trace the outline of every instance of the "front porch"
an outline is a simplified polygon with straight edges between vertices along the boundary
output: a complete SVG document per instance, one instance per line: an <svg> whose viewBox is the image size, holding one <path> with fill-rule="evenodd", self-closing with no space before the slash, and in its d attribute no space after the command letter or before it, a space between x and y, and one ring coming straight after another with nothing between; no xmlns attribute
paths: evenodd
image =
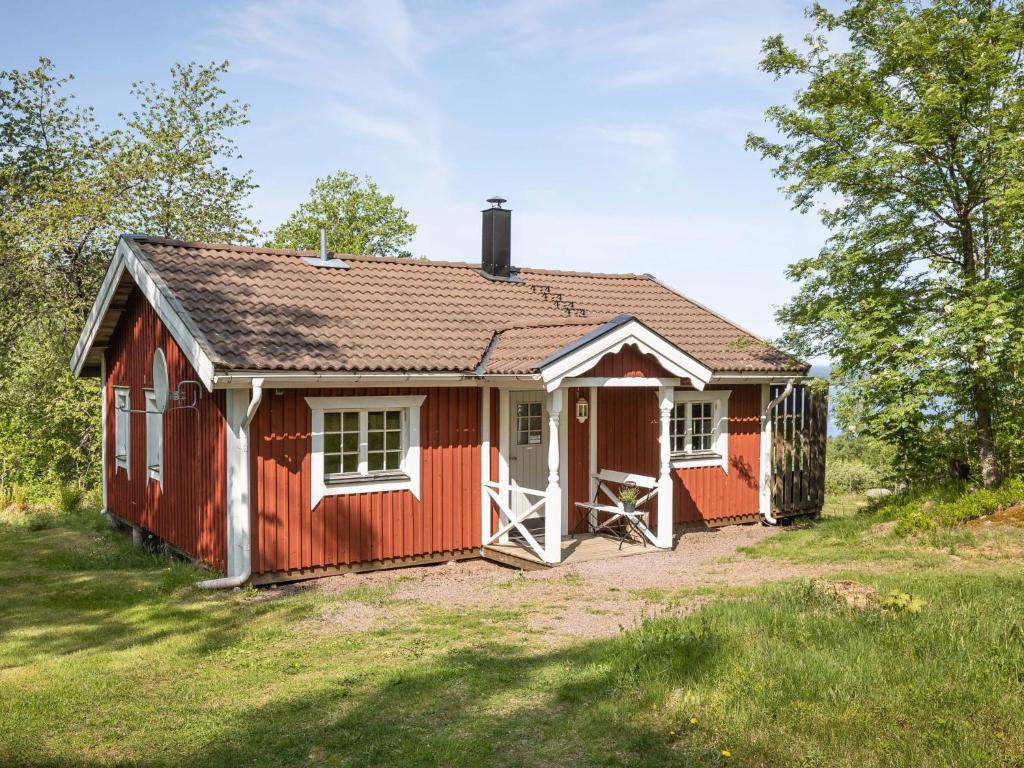
<svg viewBox="0 0 1024 768"><path fill-rule="evenodd" d="M607 558L614 549L615 557L672 548L673 490L670 457L670 421L678 377L635 377L629 380L618 378L569 380L551 391L518 389L484 389L484 413L497 418L493 450L489 417L484 418L483 454L496 460L496 466L482 466L481 521L482 555L520 567L556 566L566 558L577 560ZM615 390L641 405L645 422L633 437L644 445L633 460L650 474L611 471L643 489L642 514L631 517L633 541L623 541L599 534L593 522L627 514L617 496L617 487L601 483L602 461L620 465L625 459L606 450L613 425L600 426L599 392L602 388ZM600 511L585 509L600 501ZM583 401L585 416L577 408Z"/></svg>

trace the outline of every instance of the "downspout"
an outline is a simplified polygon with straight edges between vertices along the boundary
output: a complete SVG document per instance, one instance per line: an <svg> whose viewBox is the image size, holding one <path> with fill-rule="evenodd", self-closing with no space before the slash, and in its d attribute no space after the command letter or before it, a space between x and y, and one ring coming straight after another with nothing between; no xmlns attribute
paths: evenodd
<svg viewBox="0 0 1024 768"><path fill-rule="evenodd" d="M796 378L790 378L787 382L783 392L775 398L771 400L762 415L761 428L763 436L766 433L769 417L773 409L790 395L796 382ZM779 521L772 515L770 490L769 488L769 501L761 515L762 521L768 525L777 525ZM770 482L771 478L770 473L770 467L764 471L764 478L766 483ZM769 459L770 457L770 446L769 448Z"/></svg>
<svg viewBox="0 0 1024 768"><path fill-rule="evenodd" d="M264 378L257 378L252 380L252 398L249 404L240 429L240 450L243 455L246 481L244 490L246 500L244 514L249 515L249 457L248 453L250 425L258 409L262 399ZM242 573L232 576L202 581L197 586L202 589L228 589L242 586L251 578L251 556Z"/></svg>

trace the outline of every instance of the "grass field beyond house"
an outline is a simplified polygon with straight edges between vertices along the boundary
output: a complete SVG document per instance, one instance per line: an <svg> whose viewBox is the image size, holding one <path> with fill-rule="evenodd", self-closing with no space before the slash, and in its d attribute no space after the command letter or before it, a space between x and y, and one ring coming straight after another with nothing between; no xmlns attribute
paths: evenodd
<svg viewBox="0 0 1024 768"><path fill-rule="evenodd" d="M937 532L906 538L862 513L845 510L809 528L782 533L747 553L768 569L780 560L812 562L879 591L868 608L853 608L804 579L751 589L720 590L702 609L686 617L648 620L613 639L556 645L527 623L529 607L507 611L442 610L402 602L386 586L331 593L308 589L272 599L256 591L202 594L191 585L201 574L191 567L135 551L120 537L77 517L43 528L7 521L0 530L0 765L147 766L477 765L1024 766L1024 535L1011 529ZM317 620L350 602L372 603L403 617L381 630L351 630Z"/></svg>

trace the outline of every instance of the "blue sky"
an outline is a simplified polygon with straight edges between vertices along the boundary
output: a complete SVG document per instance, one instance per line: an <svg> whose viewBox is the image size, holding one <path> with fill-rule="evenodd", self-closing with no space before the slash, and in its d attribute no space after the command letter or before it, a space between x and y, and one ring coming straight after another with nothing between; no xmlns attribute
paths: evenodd
<svg viewBox="0 0 1024 768"><path fill-rule="evenodd" d="M252 199L253 213L266 230L276 225L304 198L314 178L341 169L369 175L408 209L419 229L411 250L430 259L479 259L479 210L493 193L507 197L513 210L513 262L521 265L601 271L650 272L764 337L778 334L773 310L794 291L783 275L786 264L817 251L825 235L815 217L791 212L765 162L742 148L747 131L765 131L764 108L789 98L795 83L774 81L756 70L761 38L779 32L796 41L808 28L801 3L771 0L619 2L508 0L485 3L269 0L229 2L91 3L5 2L0 68L30 68L40 54L53 58L59 71L75 73L74 92L106 122L132 106L127 93L132 80L165 80L174 61L229 59L233 70L224 83L231 95L251 105L251 124L237 134L238 144L260 187Z"/></svg>

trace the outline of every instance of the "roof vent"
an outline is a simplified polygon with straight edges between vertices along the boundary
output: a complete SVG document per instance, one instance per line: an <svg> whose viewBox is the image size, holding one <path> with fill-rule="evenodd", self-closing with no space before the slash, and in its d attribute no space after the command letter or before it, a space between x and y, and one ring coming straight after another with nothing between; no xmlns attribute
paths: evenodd
<svg viewBox="0 0 1024 768"><path fill-rule="evenodd" d="M345 261L335 258L327 251L326 228L320 228L320 241L319 258L313 257L303 257L303 261L311 266L341 269L348 269L349 265Z"/></svg>
<svg viewBox="0 0 1024 768"><path fill-rule="evenodd" d="M492 206L482 211L483 216L482 237L482 271L490 277L505 280L510 279L511 268L510 257L510 234L511 210L500 207L507 201L497 195L486 200Z"/></svg>

